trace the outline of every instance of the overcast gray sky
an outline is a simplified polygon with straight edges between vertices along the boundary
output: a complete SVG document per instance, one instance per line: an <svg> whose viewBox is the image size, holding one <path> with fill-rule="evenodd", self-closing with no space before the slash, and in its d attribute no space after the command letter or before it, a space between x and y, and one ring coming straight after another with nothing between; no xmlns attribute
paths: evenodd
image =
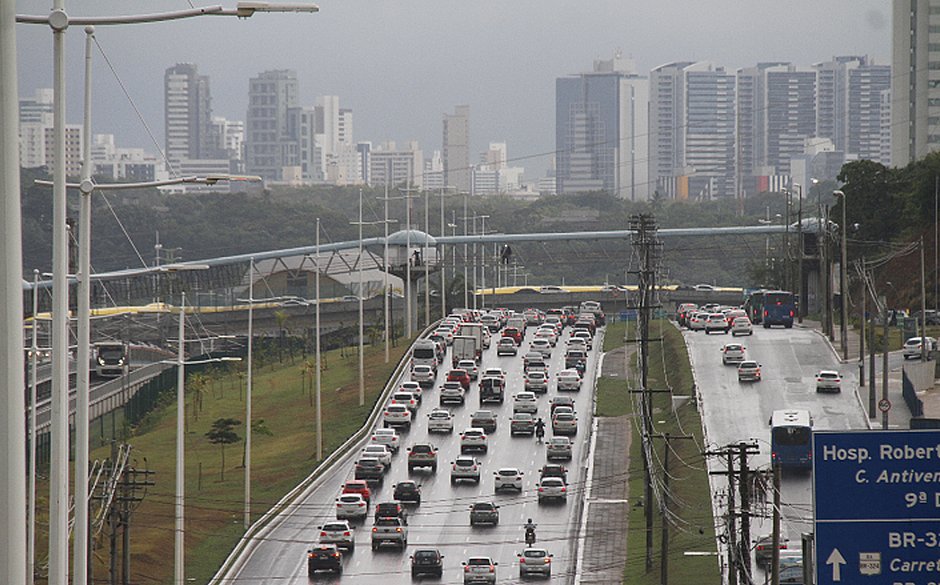
<svg viewBox="0 0 940 585"><path fill-rule="evenodd" d="M320 14L259 14L248 20L205 16L181 22L98 28L97 37L118 78L96 54L94 90L94 133L115 133L119 145L157 151L134 111L135 105L163 148L163 76L166 68L178 62L196 62L201 73L210 76L214 115L245 120L248 79L266 69L296 69L303 105L312 105L318 95L339 94L342 106L354 109L354 139L377 142L418 140L426 156L441 146L441 115L460 103L471 106L471 158L492 142L508 142L509 158L526 157L554 150L554 81L558 76L590 70L594 58L609 59L617 49L636 60L640 72L674 60L708 60L731 69L773 59L807 65L839 55L869 54L881 62L890 63L890 3L884 0L480 0L320 0ZM41 87L52 87L51 31L42 25L18 25L19 92L22 97ZM75 16L138 14L189 8L187 0L86 0L66 2L66 11ZM68 121L80 123L83 33L78 27L69 30ZM17 14L48 14L51 1L17 0ZM549 162L545 156L518 162L530 180L542 175ZM220 1L233 8L234 0L191 1L198 7ZM134 105L125 98L116 78L126 86Z"/></svg>

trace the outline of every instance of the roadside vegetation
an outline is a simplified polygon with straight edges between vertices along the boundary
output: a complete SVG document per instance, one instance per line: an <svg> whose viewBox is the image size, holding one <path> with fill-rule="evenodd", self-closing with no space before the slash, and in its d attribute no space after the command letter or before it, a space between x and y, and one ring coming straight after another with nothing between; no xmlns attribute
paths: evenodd
<svg viewBox="0 0 940 585"><path fill-rule="evenodd" d="M651 321L650 337L658 340L650 343L649 370L649 387L652 391L652 425L654 435L676 437L669 442L669 486L665 499L669 506L669 581L676 583L718 583L721 579L716 553L716 542L708 477L702 452L704 445L701 420L694 397L692 373L682 333L664 318ZM638 425L633 423L630 456L628 553L623 582L633 585L655 585L660 584L662 515L661 511L665 441L660 438L653 438L653 468L658 496L654 499L653 564L649 572L645 566L646 534L642 445ZM633 340L637 337L635 322L609 324L605 336L605 351L612 351L626 344L629 358L627 379L603 377L599 380L597 409L600 416L630 415L634 422L639 421L639 379ZM689 552L702 554L687 556Z"/></svg>

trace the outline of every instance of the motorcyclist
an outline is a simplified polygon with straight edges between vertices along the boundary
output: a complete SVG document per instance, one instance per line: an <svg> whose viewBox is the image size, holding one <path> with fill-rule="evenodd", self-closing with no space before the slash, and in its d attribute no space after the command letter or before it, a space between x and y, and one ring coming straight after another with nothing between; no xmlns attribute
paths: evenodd
<svg viewBox="0 0 940 585"><path fill-rule="evenodd" d="M535 540L535 535L536 523L535 525L530 517L524 526L525 532L525 540L528 546L534 544Z"/></svg>
<svg viewBox="0 0 940 585"><path fill-rule="evenodd" d="M545 423L541 417L536 420L535 426L535 434L538 442L541 442L544 436L545 432Z"/></svg>

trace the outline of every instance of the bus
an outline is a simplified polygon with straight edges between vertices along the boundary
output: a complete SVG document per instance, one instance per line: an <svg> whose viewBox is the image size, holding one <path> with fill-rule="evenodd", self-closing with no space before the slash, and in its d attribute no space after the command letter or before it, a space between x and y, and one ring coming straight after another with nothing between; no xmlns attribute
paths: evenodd
<svg viewBox="0 0 940 585"><path fill-rule="evenodd" d="M771 422L771 456L772 464L781 466L781 468L812 469L812 429L813 421L809 412L805 410L789 409L773 411Z"/></svg>
<svg viewBox="0 0 940 585"><path fill-rule="evenodd" d="M94 343L94 360L93 364L94 370L99 377L117 377L122 375L124 370L125 365L129 365L129 354L127 345L120 341L107 341Z"/></svg>
<svg viewBox="0 0 940 585"><path fill-rule="evenodd" d="M744 304L744 308L747 312L747 316L754 325L760 324L763 312L763 299L766 289L759 289L750 293Z"/></svg>
<svg viewBox="0 0 940 585"><path fill-rule="evenodd" d="M795 314L796 316L796 297L792 292L775 290L773 291L763 291L762 298L762 313L760 322L764 328L768 328L774 325L782 325L786 328L792 328Z"/></svg>

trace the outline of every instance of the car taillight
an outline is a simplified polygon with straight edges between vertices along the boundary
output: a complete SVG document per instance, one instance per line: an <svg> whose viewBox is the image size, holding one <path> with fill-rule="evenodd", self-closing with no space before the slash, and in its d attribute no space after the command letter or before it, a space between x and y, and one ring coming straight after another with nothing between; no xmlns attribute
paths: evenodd
<svg viewBox="0 0 940 585"><path fill-rule="evenodd" d="M545 491L544 490L544 488L540 487L539 487L538 491L541 492Z"/></svg>
<svg viewBox="0 0 940 585"><path fill-rule="evenodd" d="M398 533L402 532L402 530L399 526L397 529L396 527L396 532L400 532Z"/></svg>
<svg viewBox="0 0 940 585"><path fill-rule="evenodd" d="M551 563L551 559L550 557L546 557L545 559L545 563L547 564Z"/></svg>
<svg viewBox="0 0 940 585"><path fill-rule="evenodd" d="M377 532L378 528L377 530L377 527L373 527L372 532Z"/></svg>
<svg viewBox="0 0 940 585"><path fill-rule="evenodd" d="M360 502L356 504L359 507L363 507L365 506L365 502Z"/></svg>
<svg viewBox="0 0 940 585"><path fill-rule="evenodd" d="M464 568L465 572L470 572L470 566L465 566Z"/></svg>
<svg viewBox="0 0 940 585"><path fill-rule="evenodd" d="M337 552L332 555L335 558L340 558L341 554L338 552Z"/></svg>
<svg viewBox="0 0 940 585"><path fill-rule="evenodd" d="M315 558L315 553L308 553L308 558L311 559Z"/></svg>
<svg viewBox="0 0 940 585"><path fill-rule="evenodd" d="M324 531L321 531L320 536L322 537L327 535L328 534Z"/></svg>
<svg viewBox="0 0 940 585"><path fill-rule="evenodd" d="M347 537L351 535L351 533L349 531L345 531L343 535Z"/></svg>
<svg viewBox="0 0 940 585"><path fill-rule="evenodd" d="M520 557L520 564L525 564L526 562L525 557Z"/></svg>
<svg viewBox="0 0 940 585"><path fill-rule="evenodd" d="M566 492L566 487L562 487L561 490L562 492Z"/></svg>

